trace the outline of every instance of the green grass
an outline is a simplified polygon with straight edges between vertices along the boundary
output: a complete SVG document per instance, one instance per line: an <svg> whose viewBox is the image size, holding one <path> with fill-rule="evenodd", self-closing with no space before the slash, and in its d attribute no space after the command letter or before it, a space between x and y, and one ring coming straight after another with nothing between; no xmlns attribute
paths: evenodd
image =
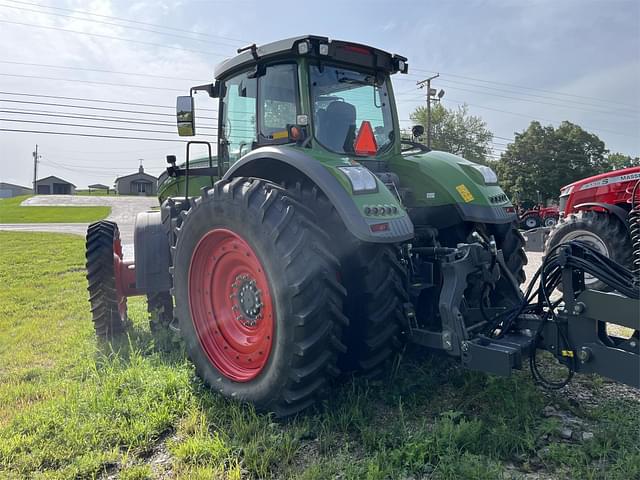
<svg viewBox="0 0 640 480"><path fill-rule="evenodd" d="M106 190L82 190L76 189L75 191L75 195L84 196L116 196L116 195L113 189L110 189L108 195Z"/></svg>
<svg viewBox="0 0 640 480"><path fill-rule="evenodd" d="M102 219L108 216L111 210L110 207L102 206L21 206L20 204L30 196L19 196L7 199L0 199L0 223L87 223Z"/></svg>
<svg viewBox="0 0 640 480"><path fill-rule="evenodd" d="M146 305L142 299L129 299L129 311L134 325L126 338L114 345L96 343L91 324L84 275L83 238L52 234L0 233L0 387L0 478L91 478L116 474L123 479L161 478L162 472L171 471L174 478L217 478L384 479L393 478L482 479L513 478L504 465L515 458L522 472L542 468L547 478L612 479L640 478L640 407L637 402L614 399L595 408L570 408L588 422L595 439L581 443L563 443L557 436L558 421L542 417L542 408L549 403L566 403L561 393L548 398L523 374L505 379L460 370L451 359L414 354L400 363L393 378L378 383L350 379L334 387L332 395L314 411L284 423L214 394L200 382L182 350L166 354L155 350L146 321ZM537 468L534 461L544 445L548 448ZM540 440L550 434L550 442Z"/></svg>

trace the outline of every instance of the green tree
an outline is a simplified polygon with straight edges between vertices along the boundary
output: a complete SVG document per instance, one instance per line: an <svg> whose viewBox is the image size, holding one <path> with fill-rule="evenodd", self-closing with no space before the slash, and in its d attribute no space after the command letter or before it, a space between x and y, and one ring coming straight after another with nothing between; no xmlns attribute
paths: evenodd
<svg viewBox="0 0 640 480"><path fill-rule="evenodd" d="M440 150L459 155L471 161L486 164L491 150L490 143L494 136L488 129L486 124L481 117L470 115L466 104L454 109L448 109L437 103L432 109L432 138L431 147L436 150ZM420 106L410 116L411 120L427 129L427 106Z"/></svg>
<svg viewBox="0 0 640 480"><path fill-rule="evenodd" d="M561 187L576 180L609 170L609 164L605 155L607 151L604 142L595 135L568 121L562 122L556 129L552 126L542 126L538 121L533 121L526 130L515 135L515 141L507 146L506 150L494 165L503 187L511 197L518 201L538 201L538 191L542 199L557 199Z"/></svg>
<svg viewBox="0 0 640 480"><path fill-rule="evenodd" d="M636 157L634 158L628 155L625 155L621 153L612 153L607 156L607 161L609 165L609 170L616 170L629 167L640 166L640 157Z"/></svg>

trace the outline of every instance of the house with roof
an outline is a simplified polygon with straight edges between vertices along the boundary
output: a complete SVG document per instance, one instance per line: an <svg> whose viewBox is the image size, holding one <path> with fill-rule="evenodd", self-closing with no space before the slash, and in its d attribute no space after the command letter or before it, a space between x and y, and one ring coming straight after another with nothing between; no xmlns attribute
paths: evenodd
<svg viewBox="0 0 640 480"><path fill-rule="evenodd" d="M116 178L115 183L115 189L118 195L144 195L151 196L156 194L157 190L157 178L144 172L144 168L141 164L137 173Z"/></svg>
<svg viewBox="0 0 640 480"><path fill-rule="evenodd" d="M33 193L33 189L31 188L5 182L0 182L0 198L9 198L22 195L28 195Z"/></svg>
<svg viewBox="0 0 640 480"><path fill-rule="evenodd" d="M36 193L39 195L58 194L67 195L71 195L75 194L75 185L67 181L55 176L49 176L36 181Z"/></svg>

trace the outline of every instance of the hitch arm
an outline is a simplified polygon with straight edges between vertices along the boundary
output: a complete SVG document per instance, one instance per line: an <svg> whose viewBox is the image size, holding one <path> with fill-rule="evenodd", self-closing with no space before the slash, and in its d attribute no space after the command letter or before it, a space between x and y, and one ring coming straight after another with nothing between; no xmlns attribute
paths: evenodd
<svg viewBox="0 0 640 480"><path fill-rule="evenodd" d="M552 352L561 362L568 364L578 372L585 373L596 373L640 389L640 301L612 292L604 292L587 289L577 295L572 305L568 305L558 313L559 325L549 322L545 324L542 335L543 339L539 347ZM607 330L607 322L633 330L633 334L627 339L610 334ZM558 328L563 328L569 345L559 346Z"/></svg>

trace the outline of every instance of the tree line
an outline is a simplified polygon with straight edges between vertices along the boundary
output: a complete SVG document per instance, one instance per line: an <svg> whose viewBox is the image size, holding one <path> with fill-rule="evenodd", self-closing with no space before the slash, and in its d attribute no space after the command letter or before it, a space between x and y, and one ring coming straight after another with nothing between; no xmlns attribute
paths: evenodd
<svg viewBox="0 0 640 480"><path fill-rule="evenodd" d="M533 120L525 131L515 133L514 139L498 157L492 156L493 135L481 117L469 114L467 104L451 110L437 103L432 108L432 148L453 153L475 162L491 166L496 172L504 189L513 200L522 203L556 200L561 187L582 178L609 171L632 166L640 166L640 158L609 151L602 140L595 134L587 131L575 123L565 121L556 127L549 125L545 126ZM411 115L411 121L427 127L427 107L418 107Z"/></svg>

